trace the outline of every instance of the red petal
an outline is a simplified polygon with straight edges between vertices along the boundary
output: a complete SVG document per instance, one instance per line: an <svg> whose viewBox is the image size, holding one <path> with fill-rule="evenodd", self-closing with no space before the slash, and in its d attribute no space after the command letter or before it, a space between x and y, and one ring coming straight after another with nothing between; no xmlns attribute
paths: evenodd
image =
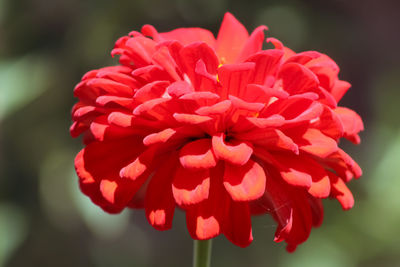
<svg viewBox="0 0 400 267"><path fill-rule="evenodd" d="M324 158L337 151L338 147L336 141L329 137L323 134L317 129L309 128L303 131L297 127L292 129L288 135L292 137L295 143L299 146L300 150L304 151L316 156Z"/></svg>
<svg viewBox="0 0 400 267"><path fill-rule="evenodd" d="M190 114L174 113L173 116L176 120L177 121L186 124L190 124L195 125L200 124L213 120L213 118L208 116L204 116L192 114Z"/></svg>
<svg viewBox="0 0 400 267"><path fill-rule="evenodd" d="M201 107L195 111L197 114L202 115L208 116L209 115L217 115L226 113L231 107L232 104L230 100L225 100L214 104L215 105Z"/></svg>
<svg viewBox="0 0 400 267"><path fill-rule="evenodd" d="M211 139L200 139L187 144L181 149L179 157L181 165L185 168L200 169L208 169L216 166L217 161L212 151L211 146Z"/></svg>
<svg viewBox="0 0 400 267"><path fill-rule="evenodd" d="M254 200L260 197L264 194L266 181L266 176L264 171L262 167L257 163L251 160L250 160L243 166L232 165L230 164L225 164L225 170L223 179L225 188L230 195L234 201L249 201Z"/></svg>
<svg viewBox="0 0 400 267"><path fill-rule="evenodd" d="M254 83L257 84L264 85L267 81L273 77L272 82L274 82L276 73L281 63L281 60L283 56L283 51L275 49L268 50L262 51L254 55L247 59L247 61L255 63L254 76ZM268 84L270 87L273 84Z"/></svg>
<svg viewBox="0 0 400 267"><path fill-rule="evenodd" d="M279 242L283 241L285 237L289 234L292 228L293 218L292 216L293 212L293 206L290 191L286 189L286 185L281 182L277 180L275 175L280 175L275 173L271 177L266 184L266 190L264 196L259 200L261 205L267 209L278 223L278 226L275 235L275 242Z"/></svg>
<svg viewBox="0 0 400 267"><path fill-rule="evenodd" d="M123 180L119 177L119 169L137 155L142 147L139 141L132 138L128 138L115 141L93 142L87 145L85 149L81 150L78 154L75 160L75 167L80 180L80 186L82 191L92 199L92 201L108 212L115 213L120 212L128 203L143 184L147 177L143 176L135 182Z"/></svg>
<svg viewBox="0 0 400 267"><path fill-rule="evenodd" d="M323 54L319 54L321 55L306 63L305 66L309 68L310 70L316 74L319 80L322 87L329 91L338 79L339 68L335 62L330 58Z"/></svg>
<svg viewBox="0 0 400 267"><path fill-rule="evenodd" d="M113 204L115 203L115 195L118 185L115 181L105 180L101 180L100 185L100 190L104 198L109 202Z"/></svg>
<svg viewBox="0 0 400 267"><path fill-rule="evenodd" d="M343 180L332 173L329 173L330 178L332 187L332 197L336 198L342 206L343 210L347 210L352 208L354 204L354 200L353 196L351 192L346 185Z"/></svg>
<svg viewBox="0 0 400 267"><path fill-rule="evenodd" d="M95 118L103 113L104 113L105 110L104 109L93 106L83 106L78 108L73 112L72 117L72 119L76 121L79 120L79 121L88 120Z"/></svg>
<svg viewBox="0 0 400 267"><path fill-rule="evenodd" d="M109 108L118 107L122 107L130 109L133 107L133 99L131 98L122 97L106 95L105 96L101 96L96 99L96 104L102 107L111 107Z"/></svg>
<svg viewBox="0 0 400 267"><path fill-rule="evenodd" d="M341 107L339 107L333 110L339 117L342 123L344 130L344 137L345 137L351 141L356 144L360 143L360 139L358 135L358 133L364 129L363 123L362 120L358 114L352 110L347 108Z"/></svg>
<svg viewBox="0 0 400 267"><path fill-rule="evenodd" d="M210 181L210 173L208 169L207 170L193 171L180 166L177 170L174 177L172 187L173 195L177 204L181 206L188 205L196 204L207 199L209 195Z"/></svg>
<svg viewBox="0 0 400 267"><path fill-rule="evenodd" d="M206 240L214 237L220 234L221 228L219 220L217 216L213 214L213 210L211 206L208 202L202 202L193 207L189 207L186 211L186 217L187 227L190 234L193 239L200 240ZM219 205L219 203L212 203L215 205Z"/></svg>
<svg viewBox="0 0 400 267"><path fill-rule="evenodd" d="M247 202L237 202L230 200L226 204L222 231L229 241L230 240L233 244L242 247L247 247L253 240L251 224L250 208Z"/></svg>
<svg viewBox="0 0 400 267"><path fill-rule="evenodd" d="M132 96L134 89L124 84L118 82L103 78L95 78L93 79L92 79L87 82L87 86L100 89L104 91L104 93L120 96L123 96L128 97Z"/></svg>
<svg viewBox="0 0 400 267"><path fill-rule="evenodd" d="M241 97L245 92L246 87L253 78L254 68L255 64L252 62L245 62L247 63L233 64L224 65L218 69L218 78L222 86L222 90L219 93L222 99L226 99L230 95Z"/></svg>
<svg viewBox="0 0 400 267"><path fill-rule="evenodd" d="M324 215L323 204L321 199L315 198L311 196L308 197L308 198L312 213L313 226L315 227L319 227L322 224Z"/></svg>
<svg viewBox="0 0 400 267"><path fill-rule="evenodd" d="M320 198L324 198L328 197L331 191L331 187L330 180L326 173L322 168L318 168L319 170L317 171L321 174L316 175L315 173L313 176L313 181L311 186L308 191L313 197Z"/></svg>
<svg viewBox="0 0 400 267"><path fill-rule="evenodd" d="M289 119L293 114L294 116L293 112L292 114L288 113L293 111L291 110L287 110L281 114L287 119L286 124L289 125L289 124L293 126L293 125L300 124L306 122L310 122L315 119L316 119L320 116L323 111L323 107L320 103L316 102L312 102L309 107L299 114L296 114L296 117ZM299 101L298 103L300 105L301 105Z"/></svg>
<svg viewBox="0 0 400 267"><path fill-rule="evenodd" d="M71 125L70 129L70 133L73 138L75 138L79 136L81 134L88 129L88 126L85 124L76 121Z"/></svg>
<svg viewBox="0 0 400 267"><path fill-rule="evenodd" d="M318 52L314 51L304 51L306 52L301 52L296 54L292 56L288 59L285 61L288 63L295 62L293 63L298 63L302 65L304 65L311 61L312 60L321 57L322 54Z"/></svg>
<svg viewBox="0 0 400 267"><path fill-rule="evenodd" d="M122 112L111 112L108 117L107 119L108 123L109 123L116 126L123 127L127 128L132 126L132 121L134 117L133 115Z"/></svg>
<svg viewBox="0 0 400 267"><path fill-rule="evenodd" d="M246 89L245 88L244 93L241 97L244 101L253 102L260 102L269 103L271 99L271 97L275 97L279 99L282 98L286 98L290 95L287 92L264 86L255 84L247 84Z"/></svg>
<svg viewBox="0 0 400 267"><path fill-rule="evenodd" d="M282 177L287 183L292 185L301 187L310 188L312 183L312 176L306 172L304 171L297 170L289 167L288 169L280 171Z"/></svg>
<svg viewBox="0 0 400 267"><path fill-rule="evenodd" d="M273 156L276 162L276 166L279 170L282 177L288 184L295 186L304 187L308 189L312 183L312 177L313 173L307 168L306 163L308 164L307 158L303 157L300 159L297 157L289 155L282 155L274 154Z"/></svg>
<svg viewBox="0 0 400 267"><path fill-rule="evenodd" d="M260 115L262 117L268 117L275 114L279 114L283 116L287 120L285 124L298 124L303 122L310 121L319 117L323 110L323 105L311 99L304 95L300 96L292 96L286 99L279 99L274 102L267 107ZM311 93L310 97L314 96L319 97L315 94Z"/></svg>
<svg viewBox="0 0 400 267"><path fill-rule="evenodd" d="M176 130L169 128L165 129L160 132L147 135L143 140L143 143L147 146L148 146L159 143L163 143L167 142L170 138L176 134Z"/></svg>
<svg viewBox="0 0 400 267"><path fill-rule="evenodd" d="M128 74L132 73L132 69L121 66L114 66L112 67L107 67L99 69L99 70L96 76L100 78L107 78L127 85L131 87L132 88L136 88L138 84L136 80Z"/></svg>
<svg viewBox="0 0 400 267"><path fill-rule="evenodd" d="M162 163L160 167L155 174L151 179L146 192L145 201L145 208L146 216L149 222L155 229L160 230L167 230L171 228L175 207L175 201L173 197L171 185L174 172L177 164L177 155L171 155Z"/></svg>
<svg viewBox="0 0 400 267"><path fill-rule="evenodd" d="M169 82L165 81L155 81L150 83L149 83L137 90L134 96L135 100L142 102L145 102L152 99L162 97L166 89L169 84Z"/></svg>
<svg viewBox="0 0 400 267"><path fill-rule="evenodd" d="M236 134L234 136L236 139L241 140L248 141L258 146L268 148L266 149L274 151L279 150L288 150L298 154L298 146L294 143L292 139L283 133L279 130L271 128L265 129L256 129L252 131L245 132Z"/></svg>
<svg viewBox="0 0 400 267"><path fill-rule="evenodd" d="M322 133L336 140L343 136L344 132L343 126L338 115L333 112L331 108L325 107L324 108L324 109L318 120L312 125L319 129L320 129Z"/></svg>
<svg viewBox="0 0 400 267"><path fill-rule="evenodd" d="M309 193L315 197L320 198L325 198L329 196L330 192L330 186L329 179L326 172L322 166L317 162L313 159L307 156L300 156L282 155L274 154L274 157L277 162L275 166L277 166L282 177L286 182L292 185L297 186L303 187L307 188Z"/></svg>
<svg viewBox="0 0 400 267"><path fill-rule="evenodd" d="M338 149L339 150L335 153L324 159L323 163L325 164L334 170L336 174L346 182L349 182L353 177L357 178L361 176L362 175L362 171L358 164L347 154L342 150Z"/></svg>
<svg viewBox="0 0 400 267"><path fill-rule="evenodd" d="M215 216L204 217L200 215L192 214L195 212L190 212L190 210L186 211L187 225L189 232L190 232L193 239L202 240L206 240L212 238L216 236L220 233L220 225L218 221Z"/></svg>
<svg viewBox="0 0 400 267"><path fill-rule="evenodd" d="M169 32L161 33L158 35L164 40L176 40L185 45L201 41L207 43L209 46L214 47L216 42L213 34L209 31L205 29L199 28L180 28Z"/></svg>
<svg viewBox="0 0 400 267"><path fill-rule="evenodd" d="M283 59L286 60L296 54L295 52L287 47L285 47L282 43L282 42L275 38L271 37L270 37L266 39L267 43L272 43L275 48L275 49L282 50L284 53Z"/></svg>
<svg viewBox="0 0 400 267"><path fill-rule="evenodd" d="M340 149L338 151L341 157L345 162L350 171L354 174L355 178L359 178L362 174L362 171L360 167L347 153Z"/></svg>
<svg viewBox="0 0 400 267"><path fill-rule="evenodd" d="M193 207L189 207L186 212L187 227L192 238L199 240L204 240L212 238L216 236L220 233L220 224L218 219L213 213L209 203L206 201L198 204ZM212 204L218 205L218 203L214 203Z"/></svg>
<svg viewBox="0 0 400 267"><path fill-rule="evenodd" d="M164 81L162 80L174 82L175 80L171 79L170 75L161 67L157 65L150 65L136 69L131 73L134 78L143 83L150 83L154 81Z"/></svg>
<svg viewBox="0 0 400 267"><path fill-rule="evenodd" d="M287 248L286 248L288 252L292 252L296 250L297 245L307 240L310 234L313 223L311 208L307 201L307 197L299 193L297 194L293 200L296 202L296 207L293 211L293 225L291 230L285 240L288 244Z"/></svg>
<svg viewBox="0 0 400 267"><path fill-rule="evenodd" d="M218 82L216 76L209 73L205 64L203 60L201 60L201 59L197 61L195 69L195 73L197 74L196 79L197 83L196 87L197 91L208 91L214 93L217 91L217 84Z"/></svg>
<svg viewBox="0 0 400 267"><path fill-rule="evenodd" d="M328 107L335 108L337 107L337 103L333 96L324 88L322 86L318 86L316 89L312 90L313 92L317 93L319 97L318 101L323 104L327 105Z"/></svg>
<svg viewBox="0 0 400 267"><path fill-rule="evenodd" d="M267 118L263 118L249 117L246 118L249 122L255 126L255 127L264 129L265 128L271 127L275 127L282 126L283 125L285 121L284 117L281 116L277 114L276 114Z"/></svg>
<svg viewBox="0 0 400 267"><path fill-rule="evenodd" d="M199 88L202 77L198 77L196 70L197 63L201 60L205 65L207 72L211 74L215 74L218 66L218 59L214 51L211 47L204 43L198 42L187 45L180 50L180 60L181 64L182 72L187 74L192 84L195 89Z"/></svg>
<svg viewBox="0 0 400 267"><path fill-rule="evenodd" d="M261 50L264 42L264 31L269 29L265 26L258 26L252 33L248 39L241 52L237 60L237 62L242 62L246 60L249 56L253 55Z"/></svg>
<svg viewBox="0 0 400 267"><path fill-rule="evenodd" d="M154 164L153 159L155 155L156 150L156 146L152 146L139 155L134 161L128 164L120 170L119 175L120 177L129 179L134 181L135 180L139 178L140 176L146 172L149 172L151 168L151 164Z"/></svg>
<svg viewBox="0 0 400 267"><path fill-rule="evenodd" d="M152 59L155 64L163 68L165 72L169 74L170 78L170 80L174 80L177 81L181 80L181 77L178 65L172 57L167 46L162 46L152 55Z"/></svg>
<svg viewBox="0 0 400 267"><path fill-rule="evenodd" d="M172 83L167 89L167 91L170 96L178 98L186 94L191 93L193 92L193 88L185 81L179 81Z"/></svg>
<svg viewBox="0 0 400 267"><path fill-rule="evenodd" d="M337 102L341 101L340 100L347 91L351 86L351 84L345 81L337 80L332 89L331 93L333 97L334 97Z"/></svg>
<svg viewBox="0 0 400 267"><path fill-rule="evenodd" d="M250 158L252 154L253 150L250 146L243 142L236 145L232 145L226 144L224 140L225 137L222 133L218 136L212 136L212 144L213 150L215 154L218 159L224 160L233 164L242 165L246 164Z"/></svg>
<svg viewBox="0 0 400 267"><path fill-rule="evenodd" d="M192 92L194 93L189 93L184 95L179 98L182 99L187 100L202 101L212 101L219 100L220 98L220 96L216 94L209 92Z"/></svg>
<svg viewBox="0 0 400 267"><path fill-rule="evenodd" d="M295 63L285 63L281 68L278 75L279 78L282 79L283 85L283 89L291 94L298 94L304 92L308 92L318 87L319 82L317 76L311 71L305 67L299 64Z"/></svg>
<svg viewBox="0 0 400 267"><path fill-rule="evenodd" d="M170 99L168 98L158 98L150 100L149 100L139 105L133 110L133 114L137 116L139 116L149 112L156 108L158 106L166 102L170 101ZM155 114L154 114L154 115L158 116Z"/></svg>
<svg viewBox="0 0 400 267"><path fill-rule="evenodd" d="M130 136L137 135L138 131L134 129L130 128L126 128L120 127L113 125L108 124L105 117L98 117L95 121L90 124L90 132L95 140L100 141L115 139L124 138Z"/></svg>
<svg viewBox="0 0 400 267"><path fill-rule="evenodd" d="M120 54L122 48L122 54L128 56L131 62L134 61L136 66L143 66L147 65L151 63L151 56L155 51L156 43L152 40L143 36L139 36L131 38L124 38L124 37L117 41L115 48L112 52L112 57L116 54Z"/></svg>
<svg viewBox="0 0 400 267"><path fill-rule="evenodd" d="M220 181L220 178L223 174L223 169L221 164L218 167L211 169L210 176L211 174L210 183L210 191L209 198L197 204L185 207L186 211L186 215L187 227L192 238L202 240L212 238L218 235L221 231L225 211L226 202L228 201L228 197Z"/></svg>
<svg viewBox="0 0 400 267"><path fill-rule="evenodd" d="M249 37L248 33L245 27L230 13L226 13L225 15L218 34L216 45L216 50L222 64L234 63L237 59L247 41Z"/></svg>
<svg viewBox="0 0 400 267"><path fill-rule="evenodd" d="M231 102L234 108L243 110L248 111L258 112L262 110L265 106L265 104L263 103L253 103L247 102L235 96L231 95L229 95L229 99Z"/></svg>

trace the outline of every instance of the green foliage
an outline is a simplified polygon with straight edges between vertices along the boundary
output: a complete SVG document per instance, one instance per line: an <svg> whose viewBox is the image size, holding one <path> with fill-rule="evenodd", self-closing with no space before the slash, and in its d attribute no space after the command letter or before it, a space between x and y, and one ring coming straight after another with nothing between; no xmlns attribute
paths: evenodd
<svg viewBox="0 0 400 267"><path fill-rule="evenodd" d="M25 105L32 101L41 94L45 90L46 86L47 75L48 69L45 61L38 56L25 56L18 59L0 62L0 121L5 118L13 112L21 108Z"/></svg>

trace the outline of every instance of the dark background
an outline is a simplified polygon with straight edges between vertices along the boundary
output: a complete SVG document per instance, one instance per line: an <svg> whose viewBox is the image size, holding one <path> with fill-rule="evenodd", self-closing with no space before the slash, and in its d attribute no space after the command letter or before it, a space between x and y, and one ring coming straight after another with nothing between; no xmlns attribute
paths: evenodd
<svg viewBox="0 0 400 267"><path fill-rule="evenodd" d="M309 267L400 266L400 105L400 33L400 1L346 0L279 1L179 0L170 1L156 0L107 1L103 0L0 0L0 266L100 266L191 266L192 242L186 229L183 212L176 212L173 230L165 232L154 231L147 223L142 211L127 210L116 216L105 214L79 192L72 160L81 147L80 141L71 139L68 132L70 122L70 109L75 101L71 91L86 71L116 63L109 55L115 41L132 30L139 30L143 24L152 24L160 31L167 31L179 27L198 26L208 28L216 34L225 12L230 10L250 31L260 24L268 25L270 29L266 36L275 36L295 51L314 50L326 53L334 59L341 68L340 78L351 82L353 86L343 99L340 105L351 107L363 117L366 130L361 134L362 142L358 147L344 141L340 145L359 162L364 172L362 179L349 183L357 202L352 210L343 213L337 201L325 200L325 221L321 227L313 230L308 241L293 254L287 254L283 245L272 242L276 225L268 216L255 217L253 221L254 242L247 248L241 249L219 236L213 243L213 266L305 266Z"/></svg>

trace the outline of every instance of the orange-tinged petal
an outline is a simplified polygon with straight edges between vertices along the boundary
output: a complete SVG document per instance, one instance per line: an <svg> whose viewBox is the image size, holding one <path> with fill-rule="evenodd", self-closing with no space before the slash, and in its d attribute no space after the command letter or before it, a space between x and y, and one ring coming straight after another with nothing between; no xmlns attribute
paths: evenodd
<svg viewBox="0 0 400 267"><path fill-rule="evenodd" d="M240 143L236 145L232 144L226 144L224 138L225 136L222 134L212 137L212 147L215 154L218 159L224 160L233 164L239 165L243 165L247 163L251 156L253 151L251 147L244 142L240 142Z"/></svg>
<svg viewBox="0 0 400 267"><path fill-rule="evenodd" d="M148 146L159 143L164 143L170 139L170 138L176 134L176 130L169 128L166 129L161 131L162 132L155 133L148 135L143 139L143 143L147 146Z"/></svg>
<svg viewBox="0 0 400 267"><path fill-rule="evenodd" d="M249 160L244 166L240 166L228 164L229 163L225 164L225 170L223 179L225 188L230 195L234 201L249 201L254 200L262 196L265 192L266 176L264 171L262 167L257 163L251 160Z"/></svg>
<svg viewBox="0 0 400 267"><path fill-rule="evenodd" d="M147 149L142 153L132 162L127 165L120 170L119 175L120 177L132 180L134 181L135 180L143 174L150 171L151 164L153 163L152 160L155 154L156 147L154 146Z"/></svg>
<svg viewBox="0 0 400 267"><path fill-rule="evenodd" d="M210 171L206 169L207 170L196 170L194 171L180 166L176 171L172 184L172 190L174 198L177 204L181 206L196 204L207 199L209 195L210 183Z"/></svg>
<svg viewBox="0 0 400 267"><path fill-rule="evenodd" d="M100 185L100 190L104 198L111 203L114 204L115 200L115 192L118 186L116 182L115 181L105 180L101 180Z"/></svg>
<svg viewBox="0 0 400 267"><path fill-rule="evenodd" d="M293 168L289 168L286 170L281 171L281 175L284 180L289 184L296 186L308 188L310 188L312 183L312 176L306 172L297 170Z"/></svg>
<svg viewBox="0 0 400 267"><path fill-rule="evenodd" d="M217 162L215 157L211 148L211 139L200 139L189 143L184 146L180 151L179 159L181 164L184 168L197 169L206 169L211 168L216 166Z"/></svg>
<svg viewBox="0 0 400 267"><path fill-rule="evenodd" d="M313 180L311 185L308 191L311 195L317 198L327 198L329 195L331 191L331 187L330 180L327 174L325 174L322 178L314 176L313 175Z"/></svg>

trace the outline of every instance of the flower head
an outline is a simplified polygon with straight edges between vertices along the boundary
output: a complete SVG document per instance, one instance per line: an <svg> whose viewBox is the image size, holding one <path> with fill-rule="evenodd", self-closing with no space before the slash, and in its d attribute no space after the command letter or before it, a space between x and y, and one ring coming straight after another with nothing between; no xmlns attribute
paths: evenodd
<svg viewBox="0 0 400 267"><path fill-rule="evenodd" d="M216 40L211 32L200 28L181 28L165 33L158 33L153 26L145 25L140 33L135 31L117 41L111 55L119 55L119 65L88 72L74 90L74 94L79 100L72 110L73 124L70 130L72 137L83 135L85 146L77 155L75 164L82 192L108 213L117 213L126 208L144 208L149 223L159 231L171 228L174 211L177 206L186 213L187 228L193 239L209 239L223 233L235 245L245 247L252 242L251 215L269 213L278 223L274 241L286 241L290 252L308 238L312 227L320 225L323 215L322 198L335 197L346 210L353 206L353 196L345 184L353 178L361 176L361 169L337 144L342 136L355 143L361 142L358 133L364 128L361 119L354 111L336 105L351 85L338 79L339 68L329 56L313 51L295 53L275 38L266 39L276 48L262 51L265 26L257 27L251 35L231 14L226 13Z"/></svg>

